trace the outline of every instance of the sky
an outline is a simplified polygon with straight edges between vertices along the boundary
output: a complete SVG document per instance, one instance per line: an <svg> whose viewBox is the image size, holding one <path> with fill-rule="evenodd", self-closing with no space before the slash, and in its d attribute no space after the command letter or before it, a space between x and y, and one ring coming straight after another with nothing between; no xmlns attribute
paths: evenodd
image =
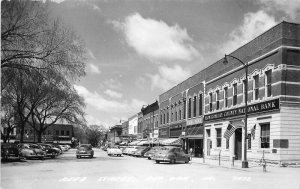
<svg viewBox="0 0 300 189"><path fill-rule="evenodd" d="M300 23L300 0L55 0L51 7L51 13L60 18L77 32L85 42L87 54L86 69L86 76L74 83L74 87L84 99L86 104L85 112L88 125L97 124L109 127L119 123L140 112L142 106L151 104L158 100L158 96L217 61L223 58L224 54L228 54L250 41L275 25L283 21Z"/></svg>

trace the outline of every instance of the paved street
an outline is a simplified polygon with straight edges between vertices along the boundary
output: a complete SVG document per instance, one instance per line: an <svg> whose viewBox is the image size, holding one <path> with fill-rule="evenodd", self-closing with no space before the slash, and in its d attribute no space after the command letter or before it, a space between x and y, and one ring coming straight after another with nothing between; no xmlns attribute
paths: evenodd
<svg viewBox="0 0 300 189"><path fill-rule="evenodd" d="M269 167L268 172L264 173L259 169L250 169L244 170L224 168L215 166L204 165L194 160L188 164L171 164L165 163L157 164L152 161L142 158L137 158L125 156L121 157L109 157L103 150L95 149L95 157L92 159L87 158L79 159L75 159L75 151L73 148L56 159L38 160L28 160L21 162L12 162L2 163L1 168L1 187L4 189L45 189L62 188L66 189L85 188L183 188L195 188L199 189L224 188L256 188L269 188L300 189L300 168L275 168Z"/></svg>

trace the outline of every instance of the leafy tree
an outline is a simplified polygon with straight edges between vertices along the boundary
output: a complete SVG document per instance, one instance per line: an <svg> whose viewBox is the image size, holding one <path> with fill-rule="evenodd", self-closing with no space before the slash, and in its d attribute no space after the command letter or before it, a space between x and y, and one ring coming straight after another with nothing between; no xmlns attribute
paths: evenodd
<svg viewBox="0 0 300 189"><path fill-rule="evenodd" d="M88 129L86 131L87 138L89 143L93 146L95 147L99 145L100 141L104 139L105 133L106 130L104 126L100 125L90 125Z"/></svg>

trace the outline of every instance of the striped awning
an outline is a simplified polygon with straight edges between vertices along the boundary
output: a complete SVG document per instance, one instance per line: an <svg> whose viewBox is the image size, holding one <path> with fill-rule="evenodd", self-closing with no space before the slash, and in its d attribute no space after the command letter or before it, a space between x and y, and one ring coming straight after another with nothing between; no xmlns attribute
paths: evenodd
<svg viewBox="0 0 300 189"><path fill-rule="evenodd" d="M170 138L168 139L160 140L160 144L163 145L182 145L182 140L179 138Z"/></svg>

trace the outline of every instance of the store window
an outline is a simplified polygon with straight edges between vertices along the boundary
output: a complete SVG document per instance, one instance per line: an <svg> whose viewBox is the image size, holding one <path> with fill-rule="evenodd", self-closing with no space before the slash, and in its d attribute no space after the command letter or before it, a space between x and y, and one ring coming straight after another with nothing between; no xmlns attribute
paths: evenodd
<svg viewBox="0 0 300 189"><path fill-rule="evenodd" d="M64 130L62 130L61 133L62 137L64 134Z"/></svg>
<svg viewBox="0 0 300 189"><path fill-rule="evenodd" d="M254 81L254 94L253 92L254 96L254 100L257 100L259 96L259 75L256 75L253 77Z"/></svg>
<svg viewBox="0 0 300 189"><path fill-rule="evenodd" d="M243 82L243 101L245 104L245 97L246 99L245 95L246 85L246 80L243 80L242 84Z"/></svg>
<svg viewBox="0 0 300 189"><path fill-rule="evenodd" d="M260 140L261 144L261 148L270 148L270 124L268 123L264 124L259 125L261 126L261 135Z"/></svg>
<svg viewBox="0 0 300 189"><path fill-rule="evenodd" d="M233 84L233 105L234 107L237 103L237 83Z"/></svg>
<svg viewBox="0 0 300 189"><path fill-rule="evenodd" d="M203 113L203 103L202 100L203 102L203 97L201 93L199 96L199 115L200 117Z"/></svg>
<svg viewBox="0 0 300 189"><path fill-rule="evenodd" d="M228 87L225 87L224 90L224 107L227 108L228 106Z"/></svg>
<svg viewBox="0 0 300 189"><path fill-rule="evenodd" d="M217 141L216 147L221 147L222 137L222 129L220 128L216 128L216 143Z"/></svg>
<svg viewBox="0 0 300 189"><path fill-rule="evenodd" d="M210 137L211 135L211 130L209 129L206 130L207 134L207 137Z"/></svg>
<svg viewBox="0 0 300 189"><path fill-rule="evenodd" d="M229 139L226 139L226 149L229 149Z"/></svg>
<svg viewBox="0 0 300 189"><path fill-rule="evenodd" d="M268 70L266 73L265 79L265 83L266 97L270 97L272 94L271 81L272 83L271 79L272 77L272 73L271 71L273 70Z"/></svg>

